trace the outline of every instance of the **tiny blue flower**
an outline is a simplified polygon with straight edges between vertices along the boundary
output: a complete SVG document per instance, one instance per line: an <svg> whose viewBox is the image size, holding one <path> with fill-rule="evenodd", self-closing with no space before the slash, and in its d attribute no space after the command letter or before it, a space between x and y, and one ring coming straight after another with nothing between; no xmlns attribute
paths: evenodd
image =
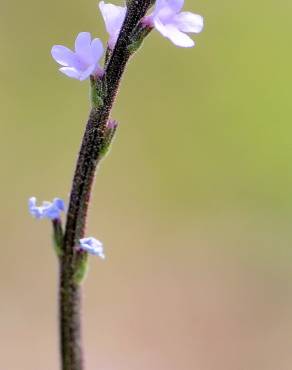
<svg viewBox="0 0 292 370"><path fill-rule="evenodd" d="M169 39L174 44L179 47L192 47L196 44L186 33L200 33L203 29L204 25L204 21L202 16L189 12L183 12L182 10L185 0L156 0L153 13L148 16L146 16L142 22L146 26L153 27L165 37Z"/></svg>
<svg viewBox="0 0 292 370"><path fill-rule="evenodd" d="M92 237L90 237L86 238L80 239L80 248L90 254L98 256L103 259L105 259L105 257L102 243L96 239Z"/></svg>
<svg viewBox="0 0 292 370"><path fill-rule="evenodd" d="M56 198L51 202L44 201L41 206L36 206L37 200L35 197L30 197L28 203L29 207L29 211L34 218L40 219L47 218L52 220L60 218L61 211L65 211L65 205L63 200L59 198Z"/></svg>
<svg viewBox="0 0 292 370"><path fill-rule="evenodd" d="M75 52L62 45L54 45L51 51L52 56L57 63L61 65L60 71L69 77L77 79L81 81L86 80L91 75L95 75L100 77L103 75L103 71L99 64L99 62L103 54L104 50L102 43L98 38L91 40L91 34L88 32L82 32L78 34L75 43Z"/></svg>

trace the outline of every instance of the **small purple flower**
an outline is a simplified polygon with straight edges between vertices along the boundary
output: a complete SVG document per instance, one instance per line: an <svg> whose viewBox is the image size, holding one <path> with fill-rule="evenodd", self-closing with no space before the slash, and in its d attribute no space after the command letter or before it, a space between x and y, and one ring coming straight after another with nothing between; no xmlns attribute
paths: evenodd
<svg viewBox="0 0 292 370"><path fill-rule="evenodd" d="M29 197L29 211L34 218L40 219L47 218L52 220L61 218L60 217L61 211L65 211L65 205L63 200L59 198L56 198L51 202L44 201L41 206L36 206L37 200L35 197L31 197L30 199Z"/></svg>
<svg viewBox="0 0 292 370"><path fill-rule="evenodd" d="M110 37L109 36L108 46L112 51L114 47L118 38L121 28L125 18L127 8L125 7L118 6L111 4L107 4L103 1L102 0L99 4L99 8L102 14L105 23L106 29Z"/></svg>
<svg viewBox="0 0 292 370"><path fill-rule="evenodd" d="M86 238L80 239L80 248L90 254L98 256L103 259L105 259L105 257L102 243L96 239L92 237L90 237Z"/></svg>
<svg viewBox="0 0 292 370"><path fill-rule="evenodd" d="M82 32L78 34L75 43L75 52L64 46L58 45L53 46L51 53L56 62L63 66L59 70L69 77L82 81L86 79L91 75L103 76L103 71L99 64L99 63L104 51L102 43L98 38L91 40L91 34L88 32Z"/></svg>
<svg viewBox="0 0 292 370"><path fill-rule="evenodd" d="M185 33L200 33L203 28L203 17L199 15L189 12L181 12L184 4L184 0L157 0L153 13L148 16L146 16L142 22L146 26L153 27L177 46L182 47L193 47L196 43Z"/></svg>

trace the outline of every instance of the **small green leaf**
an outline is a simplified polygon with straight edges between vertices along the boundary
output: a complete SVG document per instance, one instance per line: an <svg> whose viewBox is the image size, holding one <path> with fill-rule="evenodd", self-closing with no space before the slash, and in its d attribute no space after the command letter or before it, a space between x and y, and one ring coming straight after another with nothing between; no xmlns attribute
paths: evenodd
<svg viewBox="0 0 292 370"><path fill-rule="evenodd" d="M78 255L76 261L75 269L74 280L77 284L81 284L84 280L87 274L88 270L88 253L83 252L79 254Z"/></svg>
<svg viewBox="0 0 292 370"><path fill-rule="evenodd" d="M152 28L147 26L143 26L142 24L139 24L135 29L130 39L131 39L131 43L128 45L128 49L130 52L132 54L138 50L141 46L143 42L147 35L151 32Z"/></svg>
<svg viewBox="0 0 292 370"><path fill-rule="evenodd" d="M61 219L54 219L53 222L53 238L54 248L56 253L58 257L61 257L63 253L63 231Z"/></svg>
<svg viewBox="0 0 292 370"><path fill-rule="evenodd" d="M114 136L116 132L117 126L118 125L117 121L113 120L110 119L107 124L105 131L105 135L100 152L102 157L104 157L108 152L111 144L113 140Z"/></svg>
<svg viewBox="0 0 292 370"><path fill-rule="evenodd" d="M103 91L102 84L101 80L95 78L91 76L90 80L91 84L90 95L92 107L98 108L102 106L103 106Z"/></svg>

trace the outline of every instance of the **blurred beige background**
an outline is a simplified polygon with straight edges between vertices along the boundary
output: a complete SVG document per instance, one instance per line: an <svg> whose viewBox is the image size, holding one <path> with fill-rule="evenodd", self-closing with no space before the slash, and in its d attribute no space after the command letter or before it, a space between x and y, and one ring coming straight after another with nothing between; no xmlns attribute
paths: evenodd
<svg viewBox="0 0 292 370"><path fill-rule="evenodd" d="M84 335L87 370L292 370L292 113L291 95L292 73L291 1L271 1L231 0L219 1L187 0L185 8L205 16L205 31L196 37L197 46L190 50L178 49L155 31L129 66L113 114L121 125L111 153L98 172L87 232L102 240L106 246L106 262L91 257L91 272L84 286ZM56 316L57 264L50 242L50 223L34 221L27 212L27 198L32 195L49 200L56 195L67 199L79 144L88 112L88 85L62 76L50 55L51 45L61 43L71 47L78 31L89 31L106 40L103 24L95 1L40 1L12 2L5 0L1 2L0 23L1 175L0 346L0 370L58 370L58 351Z"/></svg>

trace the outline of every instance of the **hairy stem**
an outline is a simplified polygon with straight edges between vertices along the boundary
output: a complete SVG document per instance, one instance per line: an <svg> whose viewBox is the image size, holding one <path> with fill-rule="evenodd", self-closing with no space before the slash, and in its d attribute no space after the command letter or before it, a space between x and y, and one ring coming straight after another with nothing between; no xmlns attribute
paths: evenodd
<svg viewBox="0 0 292 370"><path fill-rule="evenodd" d="M76 283L72 277L74 273L73 273L72 268L63 262L61 258L60 269L60 282L59 305L60 309L59 313L60 317L60 331L62 370L80 370L83 368L83 364L81 340L80 305L81 300L80 298L81 290L80 286Z"/></svg>
<svg viewBox="0 0 292 370"><path fill-rule="evenodd" d="M62 370L84 370L81 341L80 287L74 278L80 255L74 247L79 244L79 239L84 237L86 221L92 186L94 180L96 168L102 157L106 135L106 127L125 67L131 55L129 46L131 42L130 38L136 26L145 15L153 0L132 0L128 6L126 17L120 33L119 38L107 64L104 76L102 80L103 92L103 103L98 107L93 107L89 116L81 146L74 175L63 242L63 252L60 258L60 293L59 297L60 335Z"/></svg>

